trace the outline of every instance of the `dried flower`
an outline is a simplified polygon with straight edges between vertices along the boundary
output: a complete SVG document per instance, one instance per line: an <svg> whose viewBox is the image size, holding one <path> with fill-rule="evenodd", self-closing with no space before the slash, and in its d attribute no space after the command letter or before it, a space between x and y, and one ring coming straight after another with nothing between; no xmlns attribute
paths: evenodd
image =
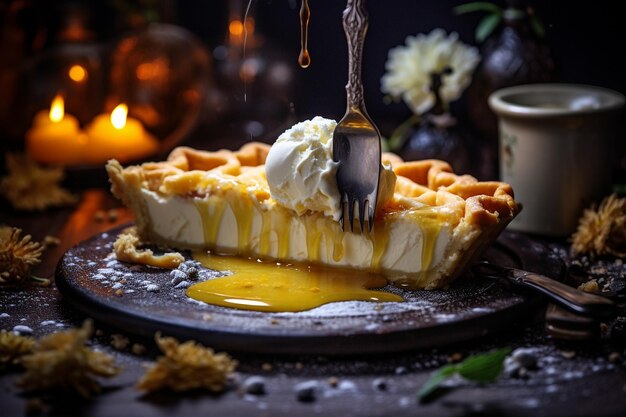
<svg viewBox="0 0 626 417"><path fill-rule="evenodd" d="M572 250L574 254L587 254L600 256L605 255L612 255L620 257L626 256L626 198L618 198L614 193L603 200L597 209L595 205L590 208L585 210L582 217L580 218L578 228L572 237Z"/></svg>
<svg viewBox="0 0 626 417"><path fill-rule="evenodd" d="M113 357L101 352L95 351L85 346L93 331L93 325L90 320L86 320L81 328L53 333L44 337L37 341L31 354L24 356L21 361L26 371L18 383L24 389L28 391L55 388L72 388L84 397L88 397L92 394L99 392L100 386L95 377L110 377L116 375L120 369L115 366Z"/></svg>
<svg viewBox="0 0 626 417"><path fill-rule="evenodd" d="M12 205L17 210L37 211L52 207L65 206L75 203L76 198L58 185L64 176L61 168L42 168L26 155L7 154L6 163L9 175L0 180L0 192Z"/></svg>
<svg viewBox="0 0 626 417"><path fill-rule="evenodd" d="M174 338L162 337L157 333L155 339L159 348L166 355L160 357L156 363L149 368L138 384L138 388L147 391L153 391L166 388L179 392L194 389L202 388L214 392L218 392L224 389L238 363L225 353L215 353L212 349L204 347L193 341L188 341L181 344Z"/></svg>
<svg viewBox="0 0 626 417"><path fill-rule="evenodd" d="M31 276L30 271L32 267L40 263L44 246L37 242L32 241L30 234L20 238L22 230L11 227L0 227L0 284L11 283L13 284L25 282Z"/></svg>
<svg viewBox="0 0 626 417"><path fill-rule="evenodd" d="M12 332L8 332L4 330L0 330L0 370L6 366L10 366L19 364L21 357L31 352L34 344L33 338L18 335Z"/></svg>
<svg viewBox="0 0 626 417"><path fill-rule="evenodd" d="M439 91L442 99L446 104L459 98L464 89L470 84L472 74L480 58L476 48L469 47L458 40L458 34L453 32L446 37L446 32L440 29L435 29L427 35L421 34L406 39L406 46L399 46L390 50L386 66L387 71L382 78L381 90L396 99L402 98L412 111L416 114L422 114L429 110L435 103L435 95L431 88L432 76L436 74L443 74L451 69Z"/></svg>

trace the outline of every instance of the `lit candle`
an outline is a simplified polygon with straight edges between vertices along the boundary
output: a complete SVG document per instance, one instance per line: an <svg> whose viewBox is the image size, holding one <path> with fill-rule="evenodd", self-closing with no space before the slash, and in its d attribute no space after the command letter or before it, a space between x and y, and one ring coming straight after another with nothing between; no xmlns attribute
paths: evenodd
<svg viewBox="0 0 626 417"><path fill-rule="evenodd" d="M49 111L39 111L33 121L33 125L26 134L26 151L35 160L41 163L64 165L76 165L82 162L85 154L86 144L86 137L79 127L78 119L69 114L65 114L63 95L57 94L53 100Z"/></svg>
<svg viewBox="0 0 626 417"><path fill-rule="evenodd" d="M99 114L86 129L89 145L87 151L86 160L91 164L99 164L113 158L123 162L133 161L150 155L156 152L158 148L158 142L155 137L146 131L140 121L128 116L128 107L123 103L117 106L110 114Z"/></svg>

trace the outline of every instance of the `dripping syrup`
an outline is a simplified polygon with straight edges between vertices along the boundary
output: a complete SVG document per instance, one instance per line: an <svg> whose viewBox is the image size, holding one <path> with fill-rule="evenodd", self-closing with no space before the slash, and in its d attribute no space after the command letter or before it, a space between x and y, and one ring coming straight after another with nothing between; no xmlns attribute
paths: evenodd
<svg viewBox="0 0 626 417"><path fill-rule="evenodd" d="M306 68L310 65L311 61L310 55L308 49L308 30L310 15L310 9L308 4L308 0L302 0L301 4L300 15L301 41L301 50L298 58L298 62L301 68Z"/></svg>

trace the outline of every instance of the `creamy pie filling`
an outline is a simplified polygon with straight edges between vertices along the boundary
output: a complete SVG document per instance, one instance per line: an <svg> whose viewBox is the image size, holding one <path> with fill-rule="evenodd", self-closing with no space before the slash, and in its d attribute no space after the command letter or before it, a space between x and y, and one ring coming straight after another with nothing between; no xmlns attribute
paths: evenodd
<svg viewBox="0 0 626 417"><path fill-rule="evenodd" d="M337 222L322 215L295 216L271 200L260 203L216 195L190 198L161 196L156 192L143 189L141 195L146 206L153 237L165 242L175 242L179 246L190 248L213 248L216 252L290 261L318 263L336 267L346 267L386 273L390 280L401 282L410 277L414 281L420 274L427 278L427 271L438 269L450 249L455 227L453 214L448 207L419 205L406 210L389 212L376 222L372 234L344 233Z"/></svg>

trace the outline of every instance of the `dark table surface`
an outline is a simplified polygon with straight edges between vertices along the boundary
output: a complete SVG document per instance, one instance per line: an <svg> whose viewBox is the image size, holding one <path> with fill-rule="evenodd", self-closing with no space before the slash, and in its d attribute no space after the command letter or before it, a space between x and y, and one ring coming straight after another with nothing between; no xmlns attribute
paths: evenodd
<svg viewBox="0 0 626 417"><path fill-rule="evenodd" d="M93 339L94 347L111 354L124 369L118 376L103 381L103 392L89 400L66 394L45 395L45 413L53 415L121 416L202 415L366 415L375 416L394 415L455 416L459 415L608 416L626 416L626 377L624 344L614 336L609 338L605 326L601 337L587 342L568 342L555 339L545 332L544 303L532 313L495 334L455 345L417 351L369 356L332 357L318 356L279 356L232 353L239 362L235 384L219 396L203 393L146 395L136 389L135 384L143 373L145 365L158 355L152 342L129 335L130 340L148 346L148 353L138 356L126 351L117 351L110 345L111 335L120 332L96 322L97 335ZM62 244L46 251L43 262L34 271L37 276L52 276L57 262L69 247L104 230L132 220L130 214L113 199L105 188L80 191L80 203L76 207L31 214L13 212L5 204L0 211L0 222L19 227L39 241L47 235L59 236ZM459 354L463 357L499 347L534 347L537 353L538 367L522 378L505 375L493 383L481 385L452 379L445 394L423 404L416 399L416 393L432 372ZM36 337L81 324L85 317L64 300L53 283L50 287L31 286L23 289L0 289L0 329L12 330L16 325L29 326ZM566 242L540 241L549 252L576 267L578 276L612 274L623 280L626 269L619 260L605 260L593 263L572 263L568 256ZM14 386L18 372L0 374L0 417L26 415L26 404L31 396L22 393ZM317 381L319 389L316 400L311 402L298 401L294 387L298 382ZM251 376L263 376L266 381L266 394L256 396L242 392L241 383ZM117 208L119 214L115 220L96 221L96 211Z"/></svg>

